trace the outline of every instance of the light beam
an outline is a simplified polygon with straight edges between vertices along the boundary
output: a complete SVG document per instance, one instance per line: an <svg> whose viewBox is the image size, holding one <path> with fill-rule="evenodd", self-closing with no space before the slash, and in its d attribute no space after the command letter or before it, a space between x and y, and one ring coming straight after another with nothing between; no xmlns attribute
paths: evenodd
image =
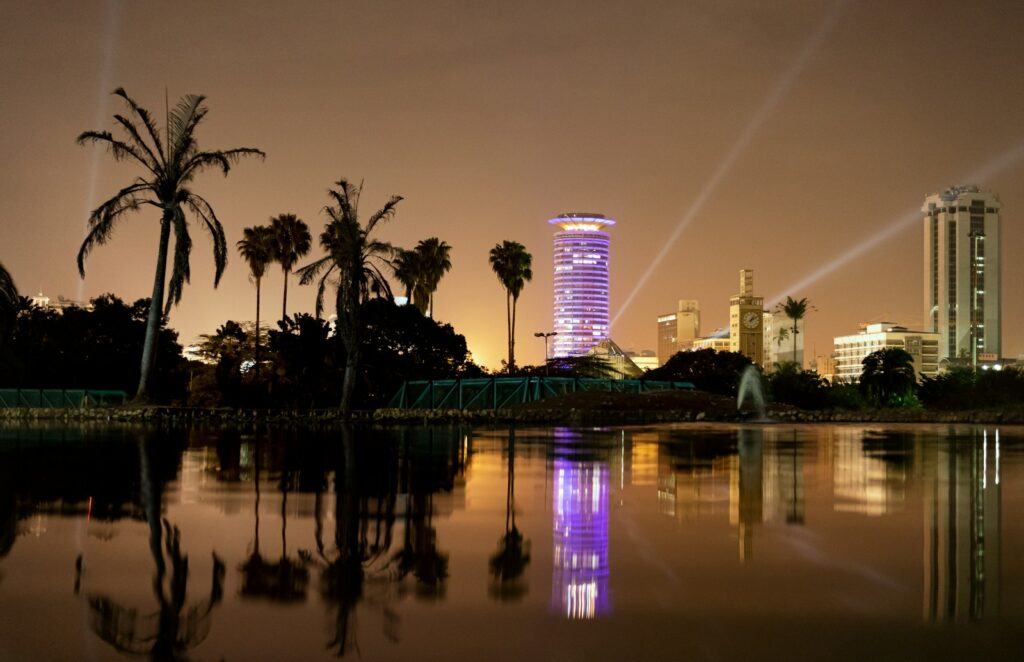
<svg viewBox="0 0 1024 662"><path fill-rule="evenodd" d="M883 229L875 232L862 242L824 264L814 271L795 282L774 297L766 300L766 309L770 309L786 296L802 290L812 284L827 277L922 220L923 216L919 208L915 208L897 217ZM959 182L981 182L989 180L1018 164L1024 157L1024 140L967 176L955 180Z"/></svg>
<svg viewBox="0 0 1024 662"><path fill-rule="evenodd" d="M107 114L109 97L112 90L111 82L114 58L118 36L121 11L120 0L107 0L103 34L104 40L98 76L98 94L94 127L99 128ZM92 150L89 178L84 202L85 210L82 216L84 220L83 239L87 236L89 230L88 221L89 216L97 204L96 194L103 150L102 145L94 144ZM83 302L85 286L85 277L79 279L76 301Z"/></svg>
<svg viewBox="0 0 1024 662"><path fill-rule="evenodd" d="M611 321L611 327L616 323L663 260L672 249L681 234L699 212L775 108L788 92L811 57L819 48L834 27L849 0L838 0L805 43L795 59L784 72L774 87L764 99L743 131L714 171L698 196L691 205L668 238L662 244L662 248L648 266Z"/></svg>

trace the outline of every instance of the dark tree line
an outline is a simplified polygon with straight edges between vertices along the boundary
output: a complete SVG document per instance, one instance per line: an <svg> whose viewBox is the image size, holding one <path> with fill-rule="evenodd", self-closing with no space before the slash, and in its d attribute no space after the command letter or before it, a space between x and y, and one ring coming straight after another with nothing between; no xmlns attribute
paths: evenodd
<svg viewBox="0 0 1024 662"><path fill-rule="evenodd" d="M143 298L129 305L112 295L106 294L92 299L91 308L69 307L60 312L31 305L27 299L21 300L9 334L0 347L0 373L3 377L0 387L31 389L99 389L133 391L140 377L139 357L144 344L150 301ZM159 366L153 376L152 389L154 397L165 399L180 397L187 385L188 373L176 332L166 327L166 318L161 318L155 350Z"/></svg>

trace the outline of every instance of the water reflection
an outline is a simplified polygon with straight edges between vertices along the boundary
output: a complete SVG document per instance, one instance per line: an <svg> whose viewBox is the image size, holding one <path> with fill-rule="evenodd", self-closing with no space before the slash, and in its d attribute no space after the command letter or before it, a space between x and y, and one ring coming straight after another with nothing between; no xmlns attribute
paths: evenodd
<svg viewBox="0 0 1024 662"><path fill-rule="evenodd" d="M552 507L553 513L553 549L552 604L554 609L571 619L590 619L608 614L610 610L609 581L610 572L609 553L609 463L583 457L573 443L575 435L566 430L555 430L556 445L554 450Z"/></svg>
<svg viewBox="0 0 1024 662"><path fill-rule="evenodd" d="M924 447L920 455L923 466L924 568L924 618L929 621L979 621L998 614L1000 606L1001 536L1002 531L1001 490L998 462L988 462L990 456L998 458L1000 450L998 432L990 439L987 432L974 430L972 443Z"/></svg>
<svg viewBox="0 0 1024 662"><path fill-rule="evenodd" d="M158 606L155 612L141 614L136 606L122 604L94 588L84 591L90 610L90 628L117 651L136 655L147 654L154 660L181 660L187 651L199 645L209 634L212 609L222 600L225 565L214 551L211 588L206 599L190 605L186 598L189 575L189 560L182 550L180 529L161 516L164 486L177 468L173 458L163 451L173 443L158 434L140 436L139 447L140 504L149 530L149 549L155 566L152 581L152 590ZM76 560L75 594L81 592L86 565L81 554Z"/></svg>
<svg viewBox="0 0 1024 662"><path fill-rule="evenodd" d="M515 429L509 429L508 434L508 470L505 517L505 532L499 542L498 551L489 559L489 566L493 581L489 591L492 596L503 601L513 601L522 599L527 593L528 586L523 576L524 571L531 561L530 544L516 526L514 497L515 485Z"/></svg>
<svg viewBox="0 0 1024 662"><path fill-rule="evenodd" d="M281 617L311 645L295 658L357 654L374 658L412 654L427 641L439 657L454 649L435 630L472 632L488 620L506 623L510 635L526 642L535 628L559 633L554 622L599 618L612 629L659 612L726 618L778 608L763 596L842 620L850 615L944 624L1024 622L1019 603L1021 568L1021 525L1002 514L1023 506L1020 431L973 428L760 427L603 430L346 429L315 431L113 428L0 428L0 658L31 659L44 653L4 648L16 633L17 606L26 594L61 605L71 601L88 615L88 639L113 651L164 659L247 659L243 644ZM57 636L71 659L86 657L72 629ZM715 604L728 594L729 611Z"/></svg>

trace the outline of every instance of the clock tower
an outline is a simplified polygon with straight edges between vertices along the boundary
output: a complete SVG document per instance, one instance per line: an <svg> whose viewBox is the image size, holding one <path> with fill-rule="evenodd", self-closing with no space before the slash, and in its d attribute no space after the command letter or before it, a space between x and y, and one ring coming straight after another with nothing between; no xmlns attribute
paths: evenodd
<svg viewBox="0 0 1024 662"><path fill-rule="evenodd" d="M740 293L730 298L730 351L741 353L759 365L763 364L763 297L753 296L753 270L743 269L740 273Z"/></svg>

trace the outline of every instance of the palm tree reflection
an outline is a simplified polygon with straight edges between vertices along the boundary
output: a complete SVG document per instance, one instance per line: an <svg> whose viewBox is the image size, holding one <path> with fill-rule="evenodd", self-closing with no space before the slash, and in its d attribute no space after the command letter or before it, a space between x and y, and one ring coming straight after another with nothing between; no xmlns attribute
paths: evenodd
<svg viewBox="0 0 1024 662"><path fill-rule="evenodd" d="M294 475L286 469L282 469L281 476L282 501L281 508L281 556L277 562L266 561L260 554L259 545L260 474L261 462L261 447L259 435L257 437L254 456L255 524L253 550L245 563L240 566L242 581L241 593L243 597L258 598L265 598L275 602L301 602L305 600L309 576L306 560L301 557L297 559L290 558L287 553L287 496Z"/></svg>
<svg viewBox="0 0 1024 662"><path fill-rule="evenodd" d="M426 457L415 458L423 463L423 468L416 466L409 443L405 443L404 480L403 488L406 495L402 548L391 558L399 583L411 573L415 579L415 592L419 598L436 599L444 597L448 574L449 554L440 551L437 541L437 531L433 524L433 494L448 477L449 466L446 460L438 473L437 458L434 453L434 431L430 429Z"/></svg>
<svg viewBox="0 0 1024 662"><path fill-rule="evenodd" d="M375 458L356 472L356 450L352 430L346 427L342 431L341 452L335 472L335 521L334 550L328 552L323 541L322 488L317 490L315 501L315 538L318 560L324 565L320 577L320 591L322 598L336 610L333 634L327 646L341 656L352 650L359 650L356 638L356 607L362 600L379 605L383 613L386 637L396 641L397 615L390 606L386 590L387 574L384 566L387 553L391 546L396 504L397 471L394 465L394 455L384 442L374 449L391 457ZM368 587L384 588L383 595L365 596L363 590Z"/></svg>
<svg viewBox="0 0 1024 662"><path fill-rule="evenodd" d="M515 523L514 492L515 431L513 427L508 434L508 470L505 533L499 542L499 549L490 559L489 566L493 580L489 589L490 596L503 601L520 600L528 591L528 585L522 577L526 567L530 562L530 545L517 528Z"/></svg>
<svg viewBox="0 0 1024 662"><path fill-rule="evenodd" d="M153 660L183 660L185 652L201 643L210 632L212 609L222 600L225 563L214 552L212 578L208 598L190 606L185 598L189 572L188 557L182 553L180 529L160 516L164 478L157 463L152 462L151 454L163 440L139 440L141 491L141 504L149 529L149 545L155 566L152 588L159 607L154 613L142 614L136 608L124 606L99 593L88 593L92 630L117 651L132 654L149 654ZM79 570L76 588L81 580L81 556L76 563Z"/></svg>

